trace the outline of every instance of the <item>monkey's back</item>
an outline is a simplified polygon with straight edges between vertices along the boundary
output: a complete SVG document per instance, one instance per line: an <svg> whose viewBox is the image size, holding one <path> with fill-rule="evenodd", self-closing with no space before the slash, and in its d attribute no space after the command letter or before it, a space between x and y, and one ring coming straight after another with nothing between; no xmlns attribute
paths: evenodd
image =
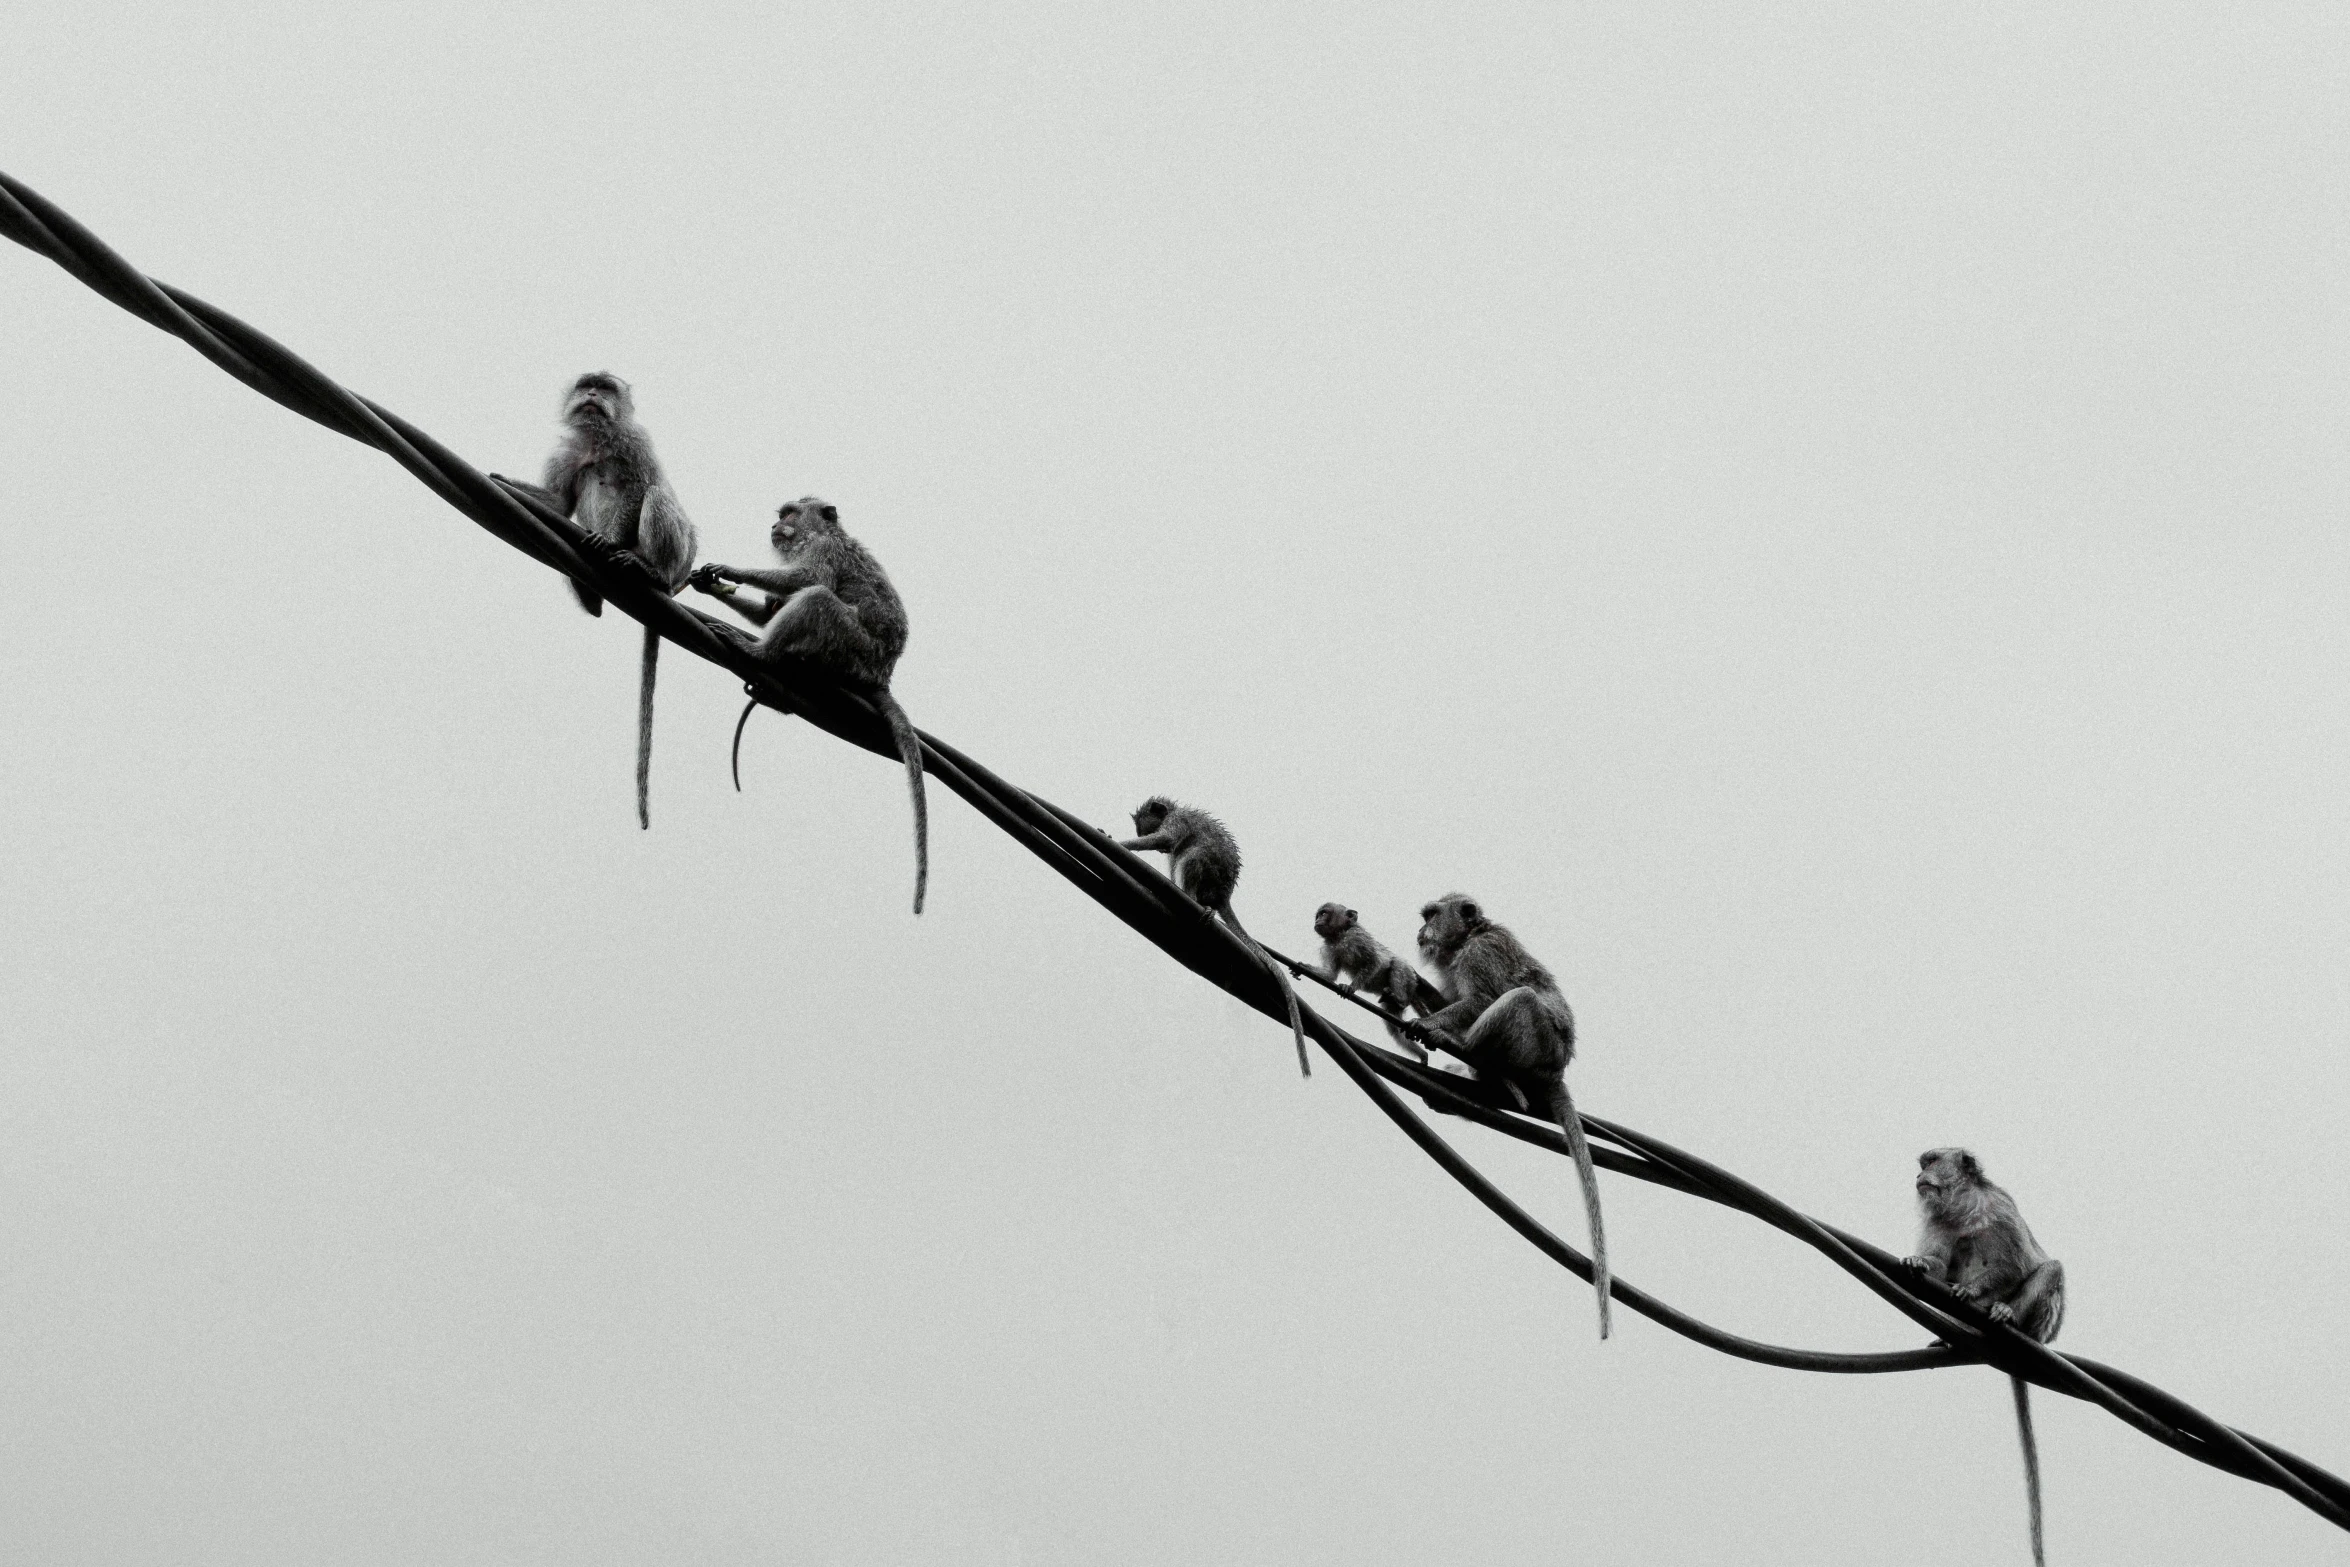
<svg viewBox="0 0 2350 1567"><path fill-rule="evenodd" d="M825 537L835 594L856 613L860 624L878 645L882 667L874 679L886 685L907 642L910 628L903 603L883 568L862 544L843 530Z"/></svg>
<svg viewBox="0 0 2350 1567"><path fill-rule="evenodd" d="M1373 989L1393 1000L1404 981L1398 972L1407 975L1415 973L1394 953L1358 924L1348 928L1335 943L1326 943L1326 965L1344 971L1358 986Z"/></svg>
<svg viewBox="0 0 2350 1567"><path fill-rule="evenodd" d="M1472 995L1485 1006L1511 989L1527 986L1557 999L1560 1011L1566 1007L1555 977L1505 926L1490 922L1464 942L1454 965L1463 996Z"/></svg>
<svg viewBox="0 0 2350 1567"><path fill-rule="evenodd" d="M1481 1008L1490 1005L1508 992L1523 987L1534 992L1556 1035L1557 1059L1554 1068L1547 1056L1540 1064L1542 1071L1561 1069L1573 1059L1576 1040L1574 1016L1553 974L1504 926L1489 921L1464 943L1453 970L1462 996L1474 996Z"/></svg>
<svg viewBox="0 0 2350 1567"><path fill-rule="evenodd" d="M1229 904L1236 887L1242 861L1237 841L1221 821L1206 812L1187 806L1177 806L1169 815L1164 827L1173 829L1179 839L1170 855L1170 872L1184 891L1204 906L1215 910Z"/></svg>

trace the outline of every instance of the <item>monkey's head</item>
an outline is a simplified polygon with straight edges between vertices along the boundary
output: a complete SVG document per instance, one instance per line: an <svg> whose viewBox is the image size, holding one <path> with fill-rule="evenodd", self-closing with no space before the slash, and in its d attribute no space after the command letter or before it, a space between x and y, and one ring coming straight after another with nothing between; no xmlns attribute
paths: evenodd
<svg viewBox="0 0 2350 1567"><path fill-rule="evenodd" d="M840 534L838 508L812 496L780 506L770 534L772 544L778 555L788 559L814 534Z"/></svg>
<svg viewBox="0 0 2350 1567"><path fill-rule="evenodd" d="M562 421L572 425L629 423L633 421L633 398L628 384L610 373L599 371L580 375L567 395L562 414Z"/></svg>
<svg viewBox="0 0 2350 1567"><path fill-rule="evenodd" d="M1166 796L1153 795L1131 813L1136 833L1140 836L1147 836L1158 831L1175 808L1174 802Z"/></svg>
<svg viewBox="0 0 2350 1567"><path fill-rule="evenodd" d="M1477 901L1465 894L1451 893L1429 903L1421 909L1422 925L1418 934L1418 944L1422 952L1433 959L1447 959L1470 938L1491 925Z"/></svg>
<svg viewBox="0 0 2350 1567"><path fill-rule="evenodd" d="M1335 941L1357 922L1357 913L1338 902L1329 902L1320 906L1314 915L1313 926L1315 933L1325 941Z"/></svg>
<svg viewBox="0 0 2350 1567"><path fill-rule="evenodd" d="M1919 1170L1915 1187L1921 1207L1931 1211L1947 1208L1956 1200L1983 1184L1984 1176L1978 1160L1970 1151L1955 1146L1929 1150L1919 1156Z"/></svg>

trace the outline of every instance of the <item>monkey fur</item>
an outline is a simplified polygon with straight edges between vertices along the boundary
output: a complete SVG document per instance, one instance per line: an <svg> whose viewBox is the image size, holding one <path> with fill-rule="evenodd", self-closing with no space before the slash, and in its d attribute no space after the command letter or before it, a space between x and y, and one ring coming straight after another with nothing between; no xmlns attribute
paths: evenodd
<svg viewBox="0 0 2350 1567"><path fill-rule="evenodd" d="M1498 1080L1523 1098L1534 1112L1560 1126L1582 1187L1589 1229L1601 1339L1610 1336L1611 1275L1595 1173L1577 1111L1565 1083L1565 1069L1574 1056L1575 1028L1572 1013L1552 974L1507 929L1486 917L1475 898L1452 892L1424 906L1417 941L1422 960L1436 971L1436 986L1448 1004L1403 1028L1405 1033L1465 1060L1482 1078Z"/></svg>
<svg viewBox="0 0 2350 1567"><path fill-rule="evenodd" d="M1412 966L1388 949L1360 925L1357 912L1340 903L1328 902L1317 909L1312 926L1322 942L1320 967L1301 968L1329 984L1355 995L1367 991L1397 1020L1406 1016L1412 1004L1422 999L1424 980ZM1400 1047L1426 1064L1428 1051L1390 1022L1387 1030Z"/></svg>
<svg viewBox="0 0 2350 1567"><path fill-rule="evenodd" d="M1962 1148L1944 1147L1922 1153L1915 1183L1922 1223L1919 1254L1904 1259L1909 1266L1944 1285L1995 1323L2005 1324L2041 1344L2055 1340L2066 1308L2063 1264L2044 1253L2009 1193L1987 1179L1976 1156ZM2044 1563L2041 1486L2027 1382L2010 1377L2026 1476L2031 1543L2036 1567Z"/></svg>
<svg viewBox="0 0 2350 1567"><path fill-rule="evenodd" d="M876 558L840 526L838 508L812 496L780 506L769 536L781 569L741 569L710 563L691 574L691 586L716 598L763 630L756 636L706 616L708 624L762 660L797 658L864 692L883 712L906 770L912 805L917 868L913 912L921 914L927 885L927 824L921 740L889 688L910 627L901 599Z"/></svg>
<svg viewBox="0 0 2350 1567"><path fill-rule="evenodd" d="M646 432L636 421L629 384L605 371L580 375L566 396L560 417L565 435L546 463L543 486L530 486L492 474L509 488L536 495L584 529L590 547L614 564L634 564L657 589L672 596L685 584L697 549L696 533L663 475ZM649 626L644 630L640 680L637 797L640 828L649 828L649 771L659 635ZM589 615L601 615L602 596L574 578L569 586Z"/></svg>
<svg viewBox="0 0 2350 1567"><path fill-rule="evenodd" d="M1211 914L1219 916L1249 944L1281 985L1285 999L1302 1076L1311 1076L1298 1001L1287 972L1249 935L1230 906L1241 868L1239 844L1224 823L1206 812L1155 794L1132 813L1137 838L1121 842L1124 849L1140 852L1165 852L1169 857L1169 875L1179 888Z"/></svg>

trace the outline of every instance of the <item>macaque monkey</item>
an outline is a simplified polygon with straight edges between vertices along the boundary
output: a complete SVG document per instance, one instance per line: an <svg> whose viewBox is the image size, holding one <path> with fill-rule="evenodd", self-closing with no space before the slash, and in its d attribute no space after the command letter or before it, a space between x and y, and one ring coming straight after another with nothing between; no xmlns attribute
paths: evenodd
<svg viewBox="0 0 2350 1567"><path fill-rule="evenodd" d="M1393 953L1360 925L1356 911L1332 901L1317 909L1312 926L1322 942L1320 967L1300 967L1299 973L1311 972L1326 983L1355 995L1367 991L1398 1020L1404 1018L1413 1003L1420 1000L1426 983L1410 964ZM1429 1052L1390 1022L1387 1030L1399 1047L1425 1064Z"/></svg>
<svg viewBox="0 0 2350 1567"><path fill-rule="evenodd" d="M739 569L709 562L691 574L691 586L714 597L763 630L756 636L705 615L705 623L762 660L798 658L864 693L885 715L906 770L912 805L917 866L914 914L922 913L927 881L927 825L921 741L889 684L907 640L910 623L896 590L875 558L840 526L837 508L812 496L780 507L769 535L781 569Z"/></svg>
<svg viewBox="0 0 2350 1567"><path fill-rule="evenodd" d="M1227 827L1211 814L1155 794L1132 813L1137 838L1121 842L1127 851L1168 853L1170 879L1207 912L1220 917L1255 950L1279 983L1285 997L1302 1076L1311 1076L1297 997L1286 971L1247 933L1229 903L1241 869L1240 847Z"/></svg>
<svg viewBox="0 0 2350 1567"><path fill-rule="evenodd" d="M584 529L589 547L612 563L633 565L659 590L672 596L684 586L696 551L696 533L663 475L646 432L635 420L632 393L625 382L605 371L581 374L566 397L561 415L565 435L546 465L543 487L491 475L508 488L533 494ZM649 828L649 768L659 635L649 626L644 630L640 683L637 800L641 828ZM569 583L583 610L600 617L602 598L575 578Z"/></svg>
<svg viewBox="0 0 2350 1567"><path fill-rule="evenodd" d="M2043 1345L2057 1337L2066 1307L2063 1265L2043 1252L2009 1193L1987 1179L1977 1158L1965 1149L1945 1146L1921 1154L1915 1184L1922 1220L1920 1254L1904 1259L1909 1266L1943 1284L1994 1323L2005 1324ZM2036 1567L2044 1563L2041 1486L2027 1382L2010 1377L2026 1478L2031 1543Z"/></svg>
<svg viewBox="0 0 2350 1567"><path fill-rule="evenodd" d="M1504 927L1488 919L1475 899L1455 892L1424 905L1418 943L1421 959L1436 971L1436 986L1448 1004L1402 1029L1407 1035L1461 1058L1483 1078L1499 1080L1537 1113L1561 1127L1581 1183L1590 1235L1601 1339L1611 1332L1611 1276L1595 1172L1581 1124L1565 1082L1565 1070L1575 1051L1574 1017L1552 974Z"/></svg>

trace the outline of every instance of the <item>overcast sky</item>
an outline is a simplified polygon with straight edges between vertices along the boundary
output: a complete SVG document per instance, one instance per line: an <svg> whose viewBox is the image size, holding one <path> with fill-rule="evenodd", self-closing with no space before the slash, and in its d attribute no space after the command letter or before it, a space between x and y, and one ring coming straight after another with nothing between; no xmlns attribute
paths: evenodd
<svg viewBox="0 0 2350 1567"><path fill-rule="evenodd" d="M1095 822L1163 790L1224 814L1246 848L1242 917L1292 948L1332 897L1399 946L1428 895L1471 890L1557 969L1582 1021L1581 1105L1711 1157L1811 1212L1906 1251L1918 1150L1970 1145L2069 1269L2065 1347L2121 1365L2340 1472L2350 1468L2343 1110L2350 1105L2350 537L2344 534L2350 28L2340 7L1666 10L1658 7L638 7L30 7L0 53L0 161L151 272L236 312L486 467L534 472L575 373L624 374L711 559L753 564L780 499L822 494L891 570L915 623L896 689L918 722ZM635 631L441 505L387 460L273 406L29 253L0 246L0 498L17 565L0 575L0 1558L39 1564L749 1564L1968 1563L2029 1560L2007 1389L1987 1370L1847 1380L1734 1363L1627 1313L1601 1346L1587 1297L1446 1180L1331 1068L1300 1084L1286 1035L1156 954L935 785L930 913L912 920L906 798L892 765L767 714L726 778L736 682L682 655L664 660L649 834L632 817ZM2042 1395L2050 1559L2066 1566L2342 1559L2345 1537L2286 1500ZM1822 1349L1906 1348L1921 1332L1798 1245L1716 1208L1603 1176L1618 1274L1734 1332ZM1572 1241L1583 1231L1568 1167L1457 1123L1448 1132Z"/></svg>

